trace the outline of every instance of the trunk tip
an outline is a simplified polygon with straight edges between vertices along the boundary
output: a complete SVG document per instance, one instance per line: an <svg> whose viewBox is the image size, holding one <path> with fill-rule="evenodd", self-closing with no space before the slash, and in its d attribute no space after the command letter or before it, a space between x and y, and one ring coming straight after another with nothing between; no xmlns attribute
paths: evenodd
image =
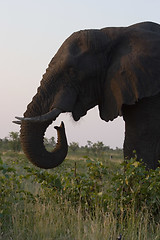
<svg viewBox="0 0 160 240"><path fill-rule="evenodd" d="M64 126L64 122L62 121L60 126L55 126L53 127L57 130L66 128Z"/></svg>
<svg viewBox="0 0 160 240"><path fill-rule="evenodd" d="M64 129L64 122L62 120L61 123L60 127L63 127Z"/></svg>

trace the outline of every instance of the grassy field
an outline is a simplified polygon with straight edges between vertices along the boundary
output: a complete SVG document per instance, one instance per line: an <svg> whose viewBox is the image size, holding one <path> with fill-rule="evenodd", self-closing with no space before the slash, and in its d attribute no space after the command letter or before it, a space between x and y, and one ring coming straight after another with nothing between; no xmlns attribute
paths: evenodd
<svg viewBox="0 0 160 240"><path fill-rule="evenodd" d="M57 168L52 170L45 170L39 169L30 164L22 153L15 153L10 151L1 153L0 168L1 199L0 216L0 239L9 240L9 239L20 240L83 240L103 240L118 239L121 235L121 239L130 240L160 240L160 222L159 218L160 198L160 170L147 172L143 166L134 160L126 165L121 165L123 157L121 151L110 150L95 156L95 155L87 153L80 148L76 153L69 152L67 158L63 164Z"/></svg>

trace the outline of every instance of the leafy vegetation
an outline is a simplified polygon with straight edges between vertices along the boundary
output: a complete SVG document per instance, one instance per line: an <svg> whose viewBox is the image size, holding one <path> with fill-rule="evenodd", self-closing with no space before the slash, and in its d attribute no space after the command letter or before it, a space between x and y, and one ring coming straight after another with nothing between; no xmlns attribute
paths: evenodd
<svg viewBox="0 0 160 240"><path fill-rule="evenodd" d="M79 149L79 144L76 142L72 142L71 144L70 142L69 148L74 152Z"/></svg>
<svg viewBox="0 0 160 240"><path fill-rule="evenodd" d="M9 135L9 137L5 137L4 139L0 139L0 150L3 151L8 150L12 150L16 152L16 151L20 151L21 149L20 139L19 134L18 132L10 132Z"/></svg>
<svg viewBox="0 0 160 240"><path fill-rule="evenodd" d="M135 158L129 161L122 161L122 151L119 149L113 150L108 147L105 147L103 143L99 142L95 144L88 142L88 146L82 147L78 146L75 151L70 148L67 158L63 164L55 169L49 170L38 169L28 162L23 153L13 151L1 151L0 162L0 239L48 239L54 239L59 240L66 239L70 240L109 239L116 239L121 235L123 239L160 239L160 168L153 170L147 170L142 162L137 162ZM48 149L54 143L54 139L46 141Z"/></svg>

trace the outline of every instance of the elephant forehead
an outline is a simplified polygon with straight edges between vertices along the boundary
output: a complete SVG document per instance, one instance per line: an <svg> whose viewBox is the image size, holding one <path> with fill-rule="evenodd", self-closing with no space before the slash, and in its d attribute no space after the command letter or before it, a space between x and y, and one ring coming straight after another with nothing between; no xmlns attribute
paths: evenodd
<svg viewBox="0 0 160 240"><path fill-rule="evenodd" d="M66 40L62 45L60 49L60 53L62 50L63 54L65 52L69 53L74 56L76 56L82 53L92 51L92 53L95 52L102 50L108 43L109 39L107 35L102 31L97 29L92 29L88 30L82 30L74 33L68 38Z"/></svg>
<svg viewBox="0 0 160 240"><path fill-rule="evenodd" d="M64 52L68 53L72 55L78 55L79 53L84 52L87 48L87 34L88 36L87 32L88 32L87 30L83 30L83 31L76 32L71 35L71 36L66 39L60 48L58 52L59 54L63 53L64 55Z"/></svg>

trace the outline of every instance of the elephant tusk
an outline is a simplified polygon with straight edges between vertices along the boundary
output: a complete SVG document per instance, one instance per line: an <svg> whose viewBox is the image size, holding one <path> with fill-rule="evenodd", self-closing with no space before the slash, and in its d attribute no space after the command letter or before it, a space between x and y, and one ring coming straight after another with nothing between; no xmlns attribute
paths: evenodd
<svg viewBox="0 0 160 240"><path fill-rule="evenodd" d="M11 122L19 125L21 125L21 121L13 121Z"/></svg>
<svg viewBox="0 0 160 240"><path fill-rule="evenodd" d="M62 113L62 110L58 109L59 108L54 108L53 110L43 115L38 116L34 117L15 117L15 118L21 121L14 121L14 123L20 124L18 123L22 121L35 122L43 122L51 120L54 121L52 120L56 120L56 118L60 115L58 114Z"/></svg>

